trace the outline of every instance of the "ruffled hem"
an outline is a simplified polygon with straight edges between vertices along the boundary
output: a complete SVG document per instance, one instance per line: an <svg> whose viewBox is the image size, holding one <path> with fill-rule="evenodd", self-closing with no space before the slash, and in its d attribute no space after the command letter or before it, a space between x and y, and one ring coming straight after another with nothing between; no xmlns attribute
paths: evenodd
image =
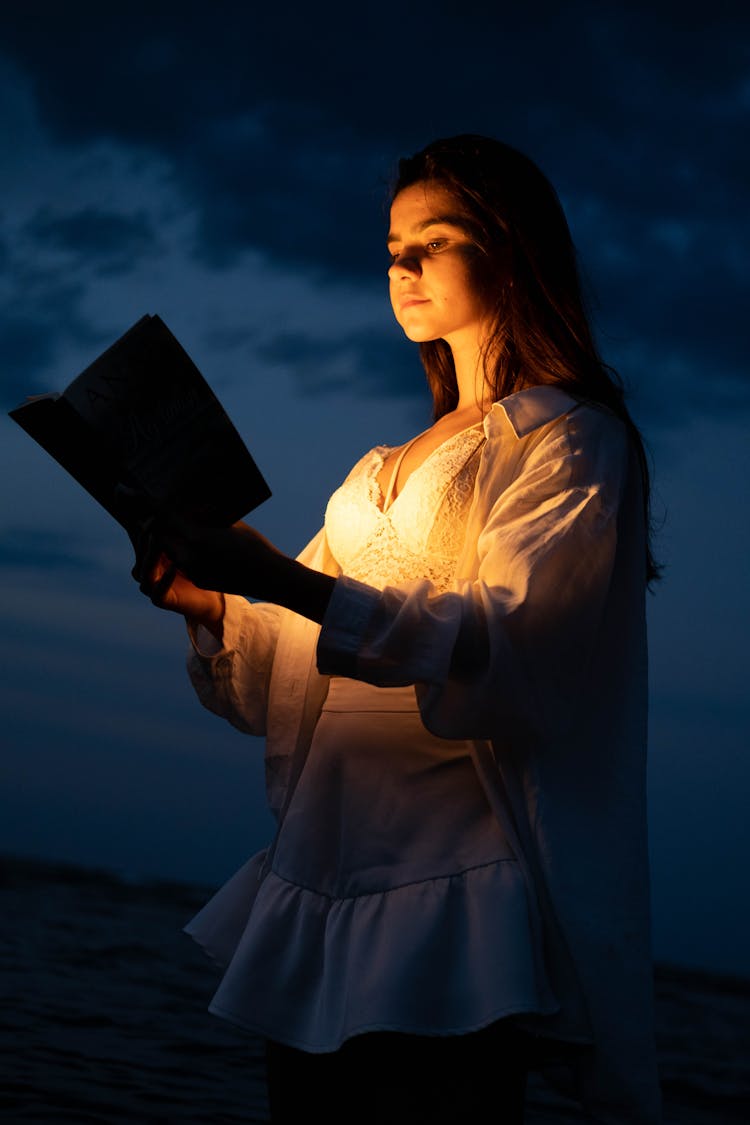
<svg viewBox="0 0 750 1125"><path fill-rule="evenodd" d="M271 871L263 877L264 852L251 859L185 928L214 960L229 966L210 1007L213 1013L254 1032L311 1052L333 1052L348 1038L367 1031L386 1030L438 1035L467 1033L510 1014L553 1014L559 1008L543 973L541 951L533 949L523 877L514 860L504 860L376 893L338 900L289 882Z"/></svg>

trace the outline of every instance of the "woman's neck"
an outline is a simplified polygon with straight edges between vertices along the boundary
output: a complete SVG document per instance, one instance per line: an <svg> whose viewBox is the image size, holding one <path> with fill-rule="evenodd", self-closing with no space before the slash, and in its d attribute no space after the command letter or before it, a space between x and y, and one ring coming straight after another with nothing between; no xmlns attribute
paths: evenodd
<svg viewBox="0 0 750 1125"><path fill-rule="evenodd" d="M469 413L473 411L485 414L491 407L493 398L492 389L486 377L486 357L479 343L475 341L461 347L451 344L458 392L458 401L455 409L457 413Z"/></svg>

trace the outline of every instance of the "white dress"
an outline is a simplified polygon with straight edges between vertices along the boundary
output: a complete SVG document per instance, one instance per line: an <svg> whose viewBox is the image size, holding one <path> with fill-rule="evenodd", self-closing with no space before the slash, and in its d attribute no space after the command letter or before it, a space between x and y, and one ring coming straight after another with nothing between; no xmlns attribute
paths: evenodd
<svg viewBox="0 0 750 1125"><path fill-rule="evenodd" d="M379 1029L434 1035L468 1032L507 1015L548 1014L557 1010L530 921L524 880L513 853L478 781L468 742L432 736L422 723L413 686L381 687L334 676L304 766L272 849L253 858L192 921L187 931L228 967L210 1011L270 1038L313 1052L332 1051L355 1034ZM438 591L450 588L460 549L485 432L473 426L449 438L413 472L392 504L381 493L377 477L388 449L380 446L361 459L331 499L326 512L326 533L334 556L346 575L379 589L428 579Z"/></svg>

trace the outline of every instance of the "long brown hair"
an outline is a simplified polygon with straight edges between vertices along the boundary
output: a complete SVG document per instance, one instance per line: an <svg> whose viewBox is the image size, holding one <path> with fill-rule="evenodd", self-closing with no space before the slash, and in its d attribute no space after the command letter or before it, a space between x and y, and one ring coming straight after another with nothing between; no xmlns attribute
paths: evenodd
<svg viewBox="0 0 750 1125"><path fill-rule="evenodd" d="M529 384L556 384L579 399L605 405L624 421L636 449L643 479L644 503L648 531L647 574L649 584L660 575L650 545L650 473L642 438L626 407L620 376L600 358L585 311L575 249L560 201L549 180L528 157L507 144L479 135L462 135L435 141L416 154L400 160L391 198L415 183L432 181L452 192L470 218L476 244L484 259L481 275L490 278L492 326L485 353L485 374L496 401ZM420 354L433 398L435 419L455 408L459 396L451 348L443 339L420 343ZM507 279L493 286L491 276Z"/></svg>

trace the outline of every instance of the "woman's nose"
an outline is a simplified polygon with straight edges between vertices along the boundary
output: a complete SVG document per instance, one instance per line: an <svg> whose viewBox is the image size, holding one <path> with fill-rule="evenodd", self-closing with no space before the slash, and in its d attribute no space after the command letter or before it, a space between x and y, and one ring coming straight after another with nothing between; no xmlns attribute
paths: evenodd
<svg viewBox="0 0 750 1125"><path fill-rule="evenodd" d="M391 281L395 281L401 278L409 278L421 275L421 263L417 255L413 253L401 253L396 260L391 263L388 270L388 275Z"/></svg>

